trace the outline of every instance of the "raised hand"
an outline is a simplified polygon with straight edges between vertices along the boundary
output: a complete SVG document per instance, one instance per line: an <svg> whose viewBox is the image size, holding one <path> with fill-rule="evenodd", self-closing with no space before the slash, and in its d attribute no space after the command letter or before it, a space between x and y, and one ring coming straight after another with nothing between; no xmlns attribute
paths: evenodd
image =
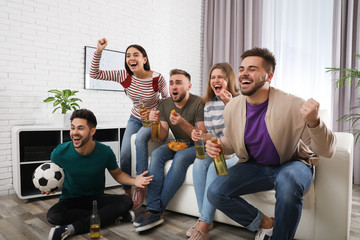
<svg viewBox="0 0 360 240"><path fill-rule="evenodd" d="M318 126L320 122L320 119L318 115L319 109L320 104L315 100L312 98L310 98L303 104L300 110L300 112L302 116L303 119L310 128L313 128Z"/></svg>
<svg viewBox="0 0 360 240"><path fill-rule="evenodd" d="M104 50L108 43L106 39L107 38L101 38L103 39L99 39L97 43L97 47L96 52L97 54L101 54L103 50Z"/></svg>

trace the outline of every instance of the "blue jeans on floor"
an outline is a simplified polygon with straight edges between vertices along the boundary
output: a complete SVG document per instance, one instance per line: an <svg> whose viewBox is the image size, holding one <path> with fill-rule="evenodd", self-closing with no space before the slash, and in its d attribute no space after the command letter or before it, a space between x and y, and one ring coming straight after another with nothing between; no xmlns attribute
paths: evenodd
<svg viewBox="0 0 360 240"><path fill-rule="evenodd" d="M145 127L147 128L142 127L142 121L138 119L131 115L130 115L125 132L123 136L121 147L120 156L120 167L122 171L130 175L131 175L131 136L136 133L136 137L135 141L136 147L136 173L137 175L142 173L148 169L148 142L151 137L151 127ZM123 185L123 189L128 189L132 186Z"/></svg>
<svg viewBox="0 0 360 240"><path fill-rule="evenodd" d="M215 179L208 189L208 198L211 204L231 218L251 231L257 231L264 216L262 212L250 204L240 197L242 195L274 189L276 201L275 208L275 223L272 238L278 240L293 239L301 216L302 206L302 197L304 193L310 185L312 178L312 169L300 161L290 161L279 166L267 166L251 162L240 163L235 165L229 169L229 173L223 177Z"/></svg>
<svg viewBox="0 0 360 240"><path fill-rule="evenodd" d="M199 220L211 224L213 220L216 208L208 201L207 195L207 191L210 184L217 178L223 176L217 176L215 168L212 158L207 155L204 159L200 159L196 158L193 165L193 181L198 207L200 214ZM226 160L226 162L228 169L237 163L238 159L235 154L234 156Z"/></svg>
<svg viewBox="0 0 360 240"><path fill-rule="evenodd" d="M167 205L184 182L186 174L188 168L194 161L196 157L195 150L195 146L189 146L188 148L175 152L169 149L167 144L163 144L152 152L151 157L149 169L149 174L154 176L151 182L148 186L147 198L148 202L147 210L150 210L162 212L164 211ZM165 163L173 158L172 164L166 176L164 176L164 169Z"/></svg>

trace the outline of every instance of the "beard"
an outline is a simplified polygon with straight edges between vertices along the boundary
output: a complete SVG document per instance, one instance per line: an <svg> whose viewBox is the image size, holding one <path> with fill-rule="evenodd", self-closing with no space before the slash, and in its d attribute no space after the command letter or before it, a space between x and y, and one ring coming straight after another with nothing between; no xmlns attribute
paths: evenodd
<svg viewBox="0 0 360 240"><path fill-rule="evenodd" d="M90 133L89 135L84 138L83 138L79 141L78 145L75 145L74 141L73 143L74 148L79 148L86 144L90 139Z"/></svg>
<svg viewBox="0 0 360 240"><path fill-rule="evenodd" d="M263 77L260 77L260 81L255 83L254 87L248 90L246 90L246 91L241 88L241 84L240 83L240 88L242 95L247 96L251 96L255 93L256 93L258 89L262 88L266 82L267 74Z"/></svg>
<svg viewBox="0 0 360 240"><path fill-rule="evenodd" d="M180 95L179 96L177 100L174 99L173 94L172 96L172 100L175 102L181 102L186 96L186 92L185 92Z"/></svg>

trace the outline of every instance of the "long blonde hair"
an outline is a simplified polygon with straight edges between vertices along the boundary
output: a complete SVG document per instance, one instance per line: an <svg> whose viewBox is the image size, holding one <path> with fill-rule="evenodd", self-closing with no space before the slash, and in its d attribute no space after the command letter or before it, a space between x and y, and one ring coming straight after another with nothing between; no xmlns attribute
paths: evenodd
<svg viewBox="0 0 360 240"><path fill-rule="evenodd" d="M206 94L201 100L204 105L209 99L213 99L216 96L212 89L210 85L211 75L213 70L216 69L220 69L225 76L224 76L227 82L228 89L227 89L231 94L233 97L238 95L240 90L237 82L236 79L234 71L232 67L229 63L225 62L221 62L223 63L217 63L212 66L209 72L208 82L206 92Z"/></svg>

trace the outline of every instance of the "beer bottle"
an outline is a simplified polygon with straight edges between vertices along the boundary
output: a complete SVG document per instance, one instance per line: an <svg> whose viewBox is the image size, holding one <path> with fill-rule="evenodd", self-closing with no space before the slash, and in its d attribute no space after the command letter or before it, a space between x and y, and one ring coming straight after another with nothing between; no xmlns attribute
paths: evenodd
<svg viewBox="0 0 360 240"><path fill-rule="evenodd" d="M205 150L204 139L202 135L201 138L197 141L194 142L196 154L196 158L201 159L205 158ZM195 127L195 131L199 132L201 131L199 125L198 121L197 123L196 121Z"/></svg>
<svg viewBox="0 0 360 240"><path fill-rule="evenodd" d="M150 127L151 123L150 123L149 119L145 119L141 116L143 112L144 113L148 111L145 107L144 102L143 104L142 98L139 98L139 105L140 111L139 109L140 115L142 122L143 127Z"/></svg>
<svg viewBox="0 0 360 240"><path fill-rule="evenodd" d="M98 214L97 203L96 199L95 201L94 199L93 202L92 214L90 218L90 239L95 240L100 240L101 236L100 229L100 218Z"/></svg>
<svg viewBox="0 0 360 240"><path fill-rule="evenodd" d="M160 122L158 121L154 121L156 122L151 122L151 140L154 142L160 142ZM153 108L153 111L158 111L158 109L157 108Z"/></svg>
<svg viewBox="0 0 360 240"><path fill-rule="evenodd" d="M217 175L220 176L222 176L228 174L228 170L225 158L223 152L222 148L219 149L221 150L218 156L213 159ZM211 131L211 135L212 135L211 141L214 143L217 143L218 141L218 139L216 135L215 131Z"/></svg>

